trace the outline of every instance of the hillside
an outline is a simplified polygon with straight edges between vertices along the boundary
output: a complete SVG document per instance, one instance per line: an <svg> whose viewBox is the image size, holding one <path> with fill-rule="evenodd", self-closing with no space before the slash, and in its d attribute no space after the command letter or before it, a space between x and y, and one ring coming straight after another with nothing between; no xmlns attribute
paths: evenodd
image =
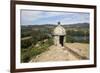
<svg viewBox="0 0 100 73"><path fill-rule="evenodd" d="M63 24L62 26L65 28L78 28L76 27L85 28L89 28L89 23L78 23L76 24ZM23 28L28 28L26 27L31 28L53 28L57 25L51 24L44 24L40 25L29 25L25 26L23 25L21 26L23 30Z"/></svg>

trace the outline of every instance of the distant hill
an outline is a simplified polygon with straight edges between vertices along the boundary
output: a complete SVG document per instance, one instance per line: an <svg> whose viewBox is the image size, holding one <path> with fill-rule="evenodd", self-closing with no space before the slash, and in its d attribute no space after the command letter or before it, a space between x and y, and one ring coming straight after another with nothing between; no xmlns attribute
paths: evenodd
<svg viewBox="0 0 100 73"><path fill-rule="evenodd" d="M70 28L74 27L72 28L77 27L88 28L89 27L89 23L79 23L75 24L63 25L65 27L72 27Z"/></svg>
<svg viewBox="0 0 100 73"><path fill-rule="evenodd" d="M27 28L31 29L30 28L34 29L35 27L35 29L44 28L51 28L51 29L57 26L58 25L52 24L44 24L40 25L24 25L26 26L22 25L21 27L22 29L25 28L23 29ZM89 28L89 23L78 23L76 24L67 24L61 25L65 28L79 28L77 27L84 28Z"/></svg>

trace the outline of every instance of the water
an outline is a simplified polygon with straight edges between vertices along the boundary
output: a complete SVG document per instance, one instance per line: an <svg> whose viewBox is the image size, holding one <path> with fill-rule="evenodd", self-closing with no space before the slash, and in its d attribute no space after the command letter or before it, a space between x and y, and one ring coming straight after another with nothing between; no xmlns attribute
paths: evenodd
<svg viewBox="0 0 100 73"><path fill-rule="evenodd" d="M72 38L78 41L85 40L89 40L89 36L73 36Z"/></svg>

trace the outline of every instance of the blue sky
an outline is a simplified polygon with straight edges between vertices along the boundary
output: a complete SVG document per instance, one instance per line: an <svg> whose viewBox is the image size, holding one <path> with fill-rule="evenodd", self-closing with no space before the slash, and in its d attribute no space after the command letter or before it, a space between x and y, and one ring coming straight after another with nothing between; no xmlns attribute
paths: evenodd
<svg viewBox="0 0 100 73"><path fill-rule="evenodd" d="M60 21L62 25L64 24L68 24L81 23L85 23L83 22L89 23L90 19L89 16L90 18L90 14L89 13L85 13L81 12L82 13L76 12L63 12L59 11L61 12L57 11L59 12L51 11L41 11L27 10L21 10L21 25L35 25L50 24L57 24L58 21Z"/></svg>

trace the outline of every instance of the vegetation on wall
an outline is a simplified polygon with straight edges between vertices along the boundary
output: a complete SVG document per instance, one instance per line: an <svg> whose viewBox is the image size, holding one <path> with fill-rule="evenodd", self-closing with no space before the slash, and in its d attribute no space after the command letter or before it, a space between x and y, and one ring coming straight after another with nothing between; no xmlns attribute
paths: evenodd
<svg viewBox="0 0 100 73"><path fill-rule="evenodd" d="M50 30L45 28L46 29L33 29L32 31L32 27L20 27L22 28L21 31L21 62L28 62L34 57L35 57L40 54L46 51L47 51L49 46L53 45L53 41L51 37Z"/></svg>
<svg viewBox="0 0 100 73"><path fill-rule="evenodd" d="M47 51L49 46L53 45L53 40L51 39L49 39L45 42L42 41L38 43L38 46L32 46L27 49L26 48L22 48L21 51L21 62L28 62L34 57L35 57L43 52Z"/></svg>

